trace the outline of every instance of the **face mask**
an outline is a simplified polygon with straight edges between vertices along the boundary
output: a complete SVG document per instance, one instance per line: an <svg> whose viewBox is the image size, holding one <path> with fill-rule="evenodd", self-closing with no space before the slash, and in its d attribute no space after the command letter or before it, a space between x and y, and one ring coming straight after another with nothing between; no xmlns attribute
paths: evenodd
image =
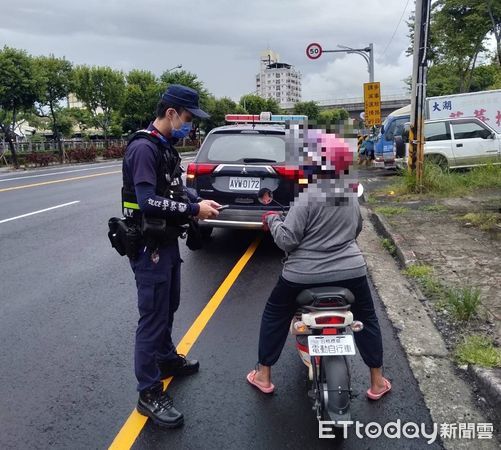
<svg viewBox="0 0 501 450"><path fill-rule="evenodd" d="M173 127L172 126L171 135L172 137L178 139L182 139L188 136L190 132L192 129L192 122L181 122L181 127L177 129ZM179 119L180 120L181 120L178 114L176 113Z"/></svg>

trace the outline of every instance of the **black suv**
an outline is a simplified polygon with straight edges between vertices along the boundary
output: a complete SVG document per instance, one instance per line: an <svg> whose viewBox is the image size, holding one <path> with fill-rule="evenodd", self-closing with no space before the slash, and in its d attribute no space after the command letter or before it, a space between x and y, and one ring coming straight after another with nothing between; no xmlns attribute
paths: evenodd
<svg viewBox="0 0 501 450"><path fill-rule="evenodd" d="M267 188L272 191L274 200L287 209L294 197L300 184L306 182L301 177L300 171L285 164L286 159L285 140L285 126L279 124L241 123L214 128L207 136L193 162L188 165L186 181L188 187L195 188L201 197L216 201L222 205L230 205L227 209L222 210L217 219L208 219L200 222L205 235L209 235L213 227L225 227L247 229L258 229L262 227L261 216L265 211L281 209L276 203L265 206L258 201L257 194L260 189Z"/></svg>

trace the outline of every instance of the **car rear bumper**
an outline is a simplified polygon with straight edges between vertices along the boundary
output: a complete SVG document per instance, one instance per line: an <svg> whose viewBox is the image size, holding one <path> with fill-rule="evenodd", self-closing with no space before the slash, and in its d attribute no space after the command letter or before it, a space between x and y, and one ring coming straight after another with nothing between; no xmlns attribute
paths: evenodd
<svg viewBox="0 0 501 450"><path fill-rule="evenodd" d="M225 228L246 229L262 229L263 225L261 219L262 216L266 210L249 210L228 209L221 211L217 219L208 219L199 221L200 226Z"/></svg>

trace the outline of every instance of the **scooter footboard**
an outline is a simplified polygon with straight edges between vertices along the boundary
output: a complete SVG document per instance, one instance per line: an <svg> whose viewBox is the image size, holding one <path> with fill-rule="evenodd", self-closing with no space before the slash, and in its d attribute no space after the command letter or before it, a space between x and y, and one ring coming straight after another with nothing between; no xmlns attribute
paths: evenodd
<svg viewBox="0 0 501 450"><path fill-rule="evenodd" d="M324 356L322 359L322 365L323 379L325 383L323 394L325 412L329 417L331 421L350 420L350 378L348 362L345 356Z"/></svg>

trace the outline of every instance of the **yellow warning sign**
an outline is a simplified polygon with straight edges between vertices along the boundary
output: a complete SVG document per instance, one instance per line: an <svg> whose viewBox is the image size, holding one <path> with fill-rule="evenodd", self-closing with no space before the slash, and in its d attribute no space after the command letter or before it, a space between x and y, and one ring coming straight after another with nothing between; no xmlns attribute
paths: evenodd
<svg viewBox="0 0 501 450"><path fill-rule="evenodd" d="M364 83L364 101L365 119L366 126L381 125L381 101L380 86L380 82L373 82L371 83Z"/></svg>

